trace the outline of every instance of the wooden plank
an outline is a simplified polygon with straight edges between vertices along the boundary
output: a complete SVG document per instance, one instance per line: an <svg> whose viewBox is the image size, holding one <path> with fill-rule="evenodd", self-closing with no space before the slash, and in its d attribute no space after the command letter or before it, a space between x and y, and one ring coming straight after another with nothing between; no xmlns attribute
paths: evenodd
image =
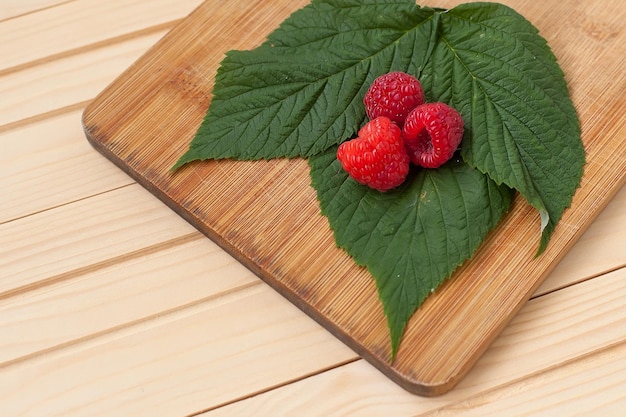
<svg viewBox="0 0 626 417"><path fill-rule="evenodd" d="M2 8L0 8L0 21L17 17L25 14L37 12L43 9L60 5L68 1L69 0L2 0Z"/></svg>
<svg viewBox="0 0 626 417"><path fill-rule="evenodd" d="M363 361L357 361L228 405L199 415L203 417L240 417L254 415L270 415L275 417L300 416L323 416L336 417L357 415L361 417L445 415L456 406L473 403L480 405L484 395L491 401L497 400L497 395L492 396L488 393L506 392L510 395L531 385L533 381L542 380L541 376L553 369L570 369L568 363L573 361L587 363L588 357L598 351L603 352L607 346L626 343L626 330L623 325L626 315L623 298L626 293L626 268L529 301L456 389L436 398L424 398L413 396L377 374L376 369ZM589 393L598 388L597 380L580 377L577 395ZM559 381L546 380L554 391L561 386ZM540 406L550 399L543 398L535 402ZM617 378L623 387L623 375ZM509 411L495 415L511 415ZM568 415L556 413L550 415Z"/></svg>
<svg viewBox="0 0 626 417"><path fill-rule="evenodd" d="M9 362L63 345L141 320L162 310L168 311L213 295L218 291L232 291L250 282L250 272L207 239L197 236L190 242L184 241L178 245L146 255L126 258L107 267L86 272L60 282L31 290L16 297L0 299L0 340L5 341L0 348L0 363ZM597 270L585 269L590 277L600 275L604 269L618 265L614 260L623 260L624 253L619 244L624 237L621 228L607 228L606 225L624 225L626 221L621 221L623 203L626 193L623 189L574 247L571 253L589 253ZM576 283L582 279L574 268L564 267L560 273L558 267L545 282L556 282L562 287ZM562 264L577 263L577 259L570 260L569 253ZM595 251L606 258L595 259ZM573 277L563 275L573 269ZM78 248L70 248L68 252L75 253ZM74 311L82 311L81 315L75 315ZM14 321L14 317L20 317L19 323ZM206 279L206 286L199 284ZM584 237L591 233L594 238ZM82 230L87 235L90 230ZM111 294L124 294L116 297Z"/></svg>
<svg viewBox="0 0 626 417"><path fill-rule="evenodd" d="M159 39L164 35L166 31L158 31L147 35L137 37L127 41L118 43L57 59L14 72L0 76L0 131L7 129L2 125L13 124L18 121L42 114L56 111L92 99L118 75Z"/></svg>
<svg viewBox="0 0 626 417"><path fill-rule="evenodd" d="M5 190L3 204L0 208L0 223L66 204L131 184L132 180L91 149L84 139L80 124L80 112L74 112L32 125L0 134L0 143L4 144L0 156L0 189ZM624 232L622 225L626 224L623 219L626 214L622 208L626 202L626 190L622 189L595 221L539 289L535 296L577 282L590 276L598 275L623 264L626 256L621 248ZM53 235L44 238L54 239ZM87 235L89 230L82 230Z"/></svg>
<svg viewBox="0 0 626 417"><path fill-rule="evenodd" d="M125 329L3 368L0 374L0 416L37 415L65 417L92 415L124 416L188 415L204 410L208 403L217 405L293 378L300 378L324 368L328 363L338 364L354 358L354 353L260 281L259 284L180 311L153 319Z"/></svg>
<svg viewBox="0 0 626 417"><path fill-rule="evenodd" d="M107 160L97 153L85 142L80 119L82 111L75 111L59 116L0 133L0 187L3 191L2 202L0 206L0 224L95 195L132 184L133 180L122 172L114 168ZM47 233L43 229L38 235Z"/></svg>
<svg viewBox="0 0 626 417"><path fill-rule="evenodd" d="M626 249L624 245L624 238L626 231L626 186L622 188L590 226L562 260L555 268L537 290L533 296L537 296L569 286L586 279L626 266Z"/></svg>
<svg viewBox="0 0 626 417"><path fill-rule="evenodd" d="M210 241L198 235L193 239L156 252L133 257L106 267L75 276L71 279L31 290L17 297L0 299L0 368L16 361L22 361L37 354L73 344L163 315L206 301L260 282L252 273Z"/></svg>
<svg viewBox="0 0 626 417"><path fill-rule="evenodd" d="M0 246L2 253L0 260L0 297L40 285L44 282L52 282L65 279L72 274L109 263L117 257L123 256L177 239L187 239L198 232L157 201L137 184L117 190L0 225Z"/></svg>
<svg viewBox="0 0 626 417"><path fill-rule="evenodd" d="M113 38L132 36L148 30L161 30L171 26L176 21L183 18L202 2L198 0L161 0L141 1L111 0L106 3L96 0L78 0L63 3L58 6L16 18L0 22L0 55L2 59L0 66L0 73L22 67L30 63L43 61L50 57L66 54L70 51L85 48L95 44L99 45ZM75 36L78 32L82 36Z"/></svg>
<svg viewBox="0 0 626 417"><path fill-rule="evenodd" d="M17 297L11 297L0 300L0 339L4 341L0 349L0 362L10 362L77 341L127 325L163 311L169 311L214 295L218 291L232 291L251 282L250 272L210 242L197 236L195 240L140 257L127 259L106 267L75 276L71 279L29 291ZM613 239L607 239L605 234L595 230L597 225L610 224L620 224L619 217L607 219L609 213L615 216L622 214L620 196L626 194L622 191L584 235L594 231L595 240L581 239L574 248L574 252L597 251L601 254L609 254L608 263L623 254L614 243L624 235L616 232ZM205 279L207 286L205 291L198 290ZM569 280L567 286L578 281L576 276ZM19 324L14 321L14 317L20 317ZM75 315L74 311L82 311L80 316ZM545 282L551 281L555 271ZM558 277L559 283L567 277ZM121 298L112 294L125 294ZM592 271L591 276L600 274ZM613 232L621 230L613 228Z"/></svg>
<svg viewBox="0 0 626 417"><path fill-rule="evenodd" d="M552 13L545 14L545 5L515 0L508 2L540 27L565 71L582 123L583 135L589 163L571 209L566 212L548 250L539 258L535 258L538 236L538 214L518 198L510 214L477 253L436 295L430 298L410 322L395 364L389 366L390 351L386 324L371 277L334 245L326 219L320 216L305 160L248 162L222 161L191 165L172 175L168 170L186 148L207 108L213 76L225 49L253 47L287 15L305 2L249 4L227 14L215 13L216 8L228 9L228 4L209 0L99 96L85 113L86 133L96 147L198 228L228 250L279 291L403 387L417 394L438 395L452 388L461 379L621 186L625 180L626 160L624 156L626 129L623 92L626 82L620 63L625 51L624 33L619 31L625 10L606 0L592 6L571 1L551 2ZM605 24L588 28L589 20ZM442 1L441 6L450 6L458 2Z"/></svg>
<svg viewBox="0 0 626 417"><path fill-rule="evenodd" d="M461 416L466 417L513 416L622 416L626 408L626 391L623 386L626 379L626 343L622 343L597 353L508 385L500 389L488 392L457 404L453 404L437 411L437 416Z"/></svg>
<svg viewBox="0 0 626 417"><path fill-rule="evenodd" d="M24 414L54 416L98 415L121 416L187 415L234 402L206 415L231 417L257 415L290 416L351 415L342 411L358 410L358 415L382 415L405 416L430 411L563 364L626 340L624 331L626 286L626 269L618 271L530 301L458 388L436 399L417 397L402 390L367 364L358 365L359 371L354 374L352 365L340 366L355 359L355 354L263 283L160 317L5 367L0 374L0 415L16 416ZM259 392L281 386L264 394ZM338 367L325 373L318 371Z"/></svg>

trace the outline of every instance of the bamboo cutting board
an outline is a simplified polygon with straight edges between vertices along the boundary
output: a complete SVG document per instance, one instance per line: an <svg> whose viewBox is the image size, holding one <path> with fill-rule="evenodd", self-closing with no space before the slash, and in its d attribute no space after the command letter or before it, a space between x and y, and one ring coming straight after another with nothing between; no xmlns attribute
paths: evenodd
<svg viewBox="0 0 626 417"><path fill-rule="evenodd" d="M189 164L173 174L168 170L187 148L210 103L213 78L225 51L232 49L250 49L256 46L292 12L308 3L304 0L248 1L207 0L98 96L83 113L85 134L92 145L182 216L402 387L413 393L431 396L447 392L461 379L624 182L626 169L625 73L622 62L626 41L623 29L626 12L612 0L599 0L592 3L569 0L513 0L505 2L533 22L550 44L565 73L581 121L588 162L582 184L554 234L548 250L539 258L534 257L539 239L539 216L520 197L515 200L511 211L489 237L472 260L460 268L412 317L394 363L390 364L389 334L372 278L335 245L327 220L322 216L310 180L307 162L301 159L240 162L225 160ZM451 8L459 2L437 1L427 5Z"/></svg>

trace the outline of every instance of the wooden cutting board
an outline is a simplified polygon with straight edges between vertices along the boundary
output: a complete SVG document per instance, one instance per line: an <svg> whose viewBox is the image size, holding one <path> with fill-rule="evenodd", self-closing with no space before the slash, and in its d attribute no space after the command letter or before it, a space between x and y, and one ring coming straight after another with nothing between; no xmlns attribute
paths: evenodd
<svg viewBox="0 0 626 417"><path fill-rule="evenodd" d="M335 245L326 217L321 216L305 159L248 162L214 161L190 164L173 174L168 170L187 148L210 103L214 76L225 51L232 49L250 49L258 45L289 14L309 2L304 0L241 1L207 0L107 88L85 109L83 122L87 137L92 145L188 221L228 251L278 291L405 389L421 395L439 395L451 389L466 373L624 182L626 169L625 67L625 9L612 0L581 2L573 0L513 0L505 2L533 22L552 47L566 75L581 122L588 161L582 185L558 227L546 253L535 259L539 235L539 215L518 197L512 210L470 261L424 304L410 321L395 362L390 364L389 336L373 279ZM428 6L453 7L456 1L434 1Z"/></svg>

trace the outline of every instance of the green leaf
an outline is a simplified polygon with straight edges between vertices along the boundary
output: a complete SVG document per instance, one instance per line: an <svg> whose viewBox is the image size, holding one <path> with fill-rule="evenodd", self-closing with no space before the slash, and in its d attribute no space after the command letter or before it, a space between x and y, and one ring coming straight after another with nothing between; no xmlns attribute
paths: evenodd
<svg viewBox="0 0 626 417"><path fill-rule="evenodd" d="M362 99L371 82L379 75L395 69L417 74L434 44L432 37L436 34L436 22L434 9L418 7L412 0L314 0L311 4L295 12L259 47L250 51L229 51L222 62L217 74L210 108L189 149L173 168L195 160L212 158L259 159L302 156L307 157L320 152L354 134L363 123L365 115Z"/></svg>
<svg viewBox="0 0 626 417"><path fill-rule="evenodd" d="M218 70L209 111L188 149L173 169L191 161L217 158L258 159L300 156L310 158L311 174L323 212L328 218L338 244L369 270L375 278L390 329L394 356L409 317L430 293L472 254L509 206L513 189L517 190L540 212L542 233L538 253L544 250L553 231L579 185L585 161L578 119L567 89L566 80L549 47L533 25L512 9L497 3L467 3L449 10L416 6L413 0L315 0L289 17L260 47L250 51L229 51ZM378 76L397 69L419 77L428 101L444 101L461 112L466 126L460 154L464 161L454 160L438 170L416 170L402 187L384 194L354 183L341 169L335 157L336 145L354 135L366 119L362 100L369 85Z"/></svg>
<svg viewBox="0 0 626 417"><path fill-rule="evenodd" d="M336 158L336 146L309 159L313 187L317 190L322 213L327 216L338 246L344 248L359 265L366 266L375 280L391 334L392 354L396 352L407 322L418 306L463 262L472 256L489 231L493 228L508 209L512 198L512 190L505 186L499 186L488 177L456 158L439 168L415 170L402 186L387 193L382 193L361 185L349 178Z"/></svg>
<svg viewBox="0 0 626 417"><path fill-rule="evenodd" d="M354 134L363 123L365 115L361 100L368 86L377 75L393 70L401 70L420 77L429 101L444 101L458 109L465 119L467 128L462 155L467 162L495 180L518 190L540 212L542 236L539 251L545 249L551 234L579 185L585 160L578 119L562 72L548 46L532 24L512 9L498 3L466 3L447 11L417 6L410 0L314 0L311 4L295 12L259 47L251 51L232 51L227 54L217 74L211 107L189 149L176 164L176 168L190 161L217 158L258 159L314 155Z"/></svg>
<svg viewBox="0 0 626 417"><path fill-rule="evenodd" d="M551 234L580 183L585 159L578 118L570 97L564 76L551 50L532 24L513 10L500 4L484 3L470 3L461 5L441 15L439 40L422 74L421 80L430 98L446 102L461 111L466 124L466 134L462 144L462 155L465 161L488 175L498 183L503 183L519 191L531 205L540 211L542 235L538 253L544 250Z"/></svg>

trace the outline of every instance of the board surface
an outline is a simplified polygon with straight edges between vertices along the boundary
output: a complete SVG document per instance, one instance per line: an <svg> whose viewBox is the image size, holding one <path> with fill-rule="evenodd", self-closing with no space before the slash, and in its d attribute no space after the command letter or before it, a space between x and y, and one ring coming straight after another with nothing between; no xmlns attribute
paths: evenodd
<svg viewBox="0 0 626 417"><path fill-rule="evenodd" d="M510 212L473 257L433 294L410 320L395 361L390 364L390 348L387 327L372 277L335 245L327 220L320 214L315 192L311 187L307 162L301 159L242 162L223 160L189 164L172 174L169 169L186 149L209 106L214 75L226 50L254 48L292 12L308 3L304 0L251 1L247 2L207 0L100 94L86 109L82 118L86 136L92 145L173 209L397 383L415 394L432 396L446 393L462 378L624 182L626 172L624 94L626 83L622 61L626 41L621 27L610 24L616 14L626 18L624 10L610 0L600 0L591 5L569 0L548 0L542 3L521 0L504 2L528 18L547 39L565 73L581 121L588 162L582 184L556 230L546 253L535 259L539 235L539 215L518 196ZM428 6L453 7L459 2L439 1Z"/></svg>

